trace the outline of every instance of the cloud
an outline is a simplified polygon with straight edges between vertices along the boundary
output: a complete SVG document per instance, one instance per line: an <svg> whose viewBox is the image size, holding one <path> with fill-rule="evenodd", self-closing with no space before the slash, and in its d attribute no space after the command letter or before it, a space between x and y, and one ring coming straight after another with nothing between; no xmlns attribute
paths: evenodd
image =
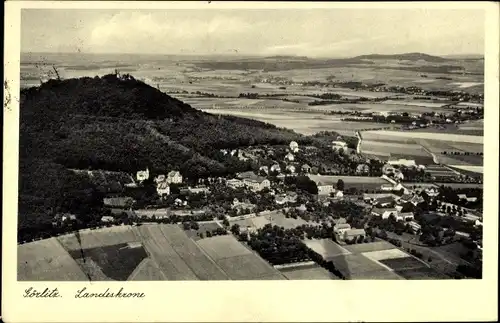
<svg viewBox="0 0 500 323"><path fill-rule="evenodd" d="M109 51L110 46L116 50L133 51L138 49L156 51L162 48L179 48L179 44L198 47L207 46L202 42L212 38L221 39L234 37L252 29L252 25L241 19L220 15L185 19L181 16L177 15L170 16L168 12L159 14L124 11L115 15L109 20L101 20L91 29L88 47L98 51L104 50Z"/></svg>

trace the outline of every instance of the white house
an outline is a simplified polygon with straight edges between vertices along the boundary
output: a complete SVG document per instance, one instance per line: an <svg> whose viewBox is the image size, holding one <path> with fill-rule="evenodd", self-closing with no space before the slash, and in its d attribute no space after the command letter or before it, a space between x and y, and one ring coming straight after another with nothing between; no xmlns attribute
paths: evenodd
<svg viewBox="0 0 500 323"><path fill-rule="evenodd" d="M265 172L263 173L267 174L269 173L269 169L268 166L262 166L259 168L259 172Z"/></svg>
<svg viewBox="0 0 500 323"><path fill-rule="evenodd" d="M101 222L110 223L108 222L113 222L115 220L113 216L102 216L100 220Z"/></svg>
<svg viewBox="0 0 500 323"><path fill-rule="evenodd" d="M243 181L244 185L248 187L253 191L260 191L266 188L270 188L270 181L267 179L260 177L258 178L254 178L244 179Z"/></svg>
<svg viewBox="0 0 500 323"><path fill-rule="evenodd" d="M416 160L398 159L396 160L390 160L389 159L388 164L393 165L397 165L409 167L416 167L417 165L415 161Z"/></svg>
<svg viewBox="0 0 500 323"><path fill-rule="evenodd" d="M335 196L335 198L343 198L344 195L342 191L338 191L334 194Z"/></svg>
<svg viewBox="0 0 500 323"><path fill-rule="evenodd" d="M156 189L159 196L169 195L170 193L170 188L168 183L166 182L159 182Z"/></svg>
<svg viewBox="0 0 500 323"><path fill-rule="evenodd" d="M396 216L397 221L405 221L412 220L414 219L414 215L413 212L403 212L398 214L394 216Z"/></svg>
<svg viewBox="0 0 500 323"><path fill-rule="evenodd" d="M399 180L403 180L404 178L404 177L403 173L399 172L396 172L394 176L395 179Z"/></svg>
<svg viewBox="0 0 500 323"><path fill-rule="evenodd" d="M295 173L296 169L295 170L295 166L291 165L287 165L286 170L290 173L292 174Z"/></svg>
<svg viewBox="0 0 500 323"><path fill-rule="evenodd" d="M434 187L430 187L432 188L427 188L423 191L430 197L436 197L440 195L438 194L440 194L438 189Z"/></svg>
<svg viewBox="0 0 500 323"><path fill-rule="evenodd" d="M277 173L281 172L281 168L280 168L279 164L275 164L271 166L270 171L273 172L279 172Z"/></svg>
<svg viewBox="0 0 500 323"><path fill-rule="evenodd" d="M291 142L290 142L289 146L291 151L294 152L298 152L299 148L299 146L297 142L293 141Z"/></svg>
<svg viewBox="0 0 500 323"><path fill-rule="evenodd" d="M332 141L332 147L333 149L337 149L341 148L346 149L347 147L347 143L343 141Z"/></svg>
<svg viewBox="0 0 500 323"><path fill-rule="evenodd" d="M421 225L414 221L411 221L408 223L410 227L413 231L414 233L418 232L421 228Z"/></svg>
<svg viewBox="0 0 500 323"><path fill-rule="evenodd" d="M350 230L351 228L350 224L346 223L339 223L334 225L334 231L336 234L343 235L345 231Z"/></svg>
<svg viewBox="0 0 500 323"><path fill-rule="evenodd" d="M170 171L167 176L167 182L170 184L177 184L182 183L183 179L183 178L179 171Z"/></svg>
<svg viewBox="0 0 500 323"><path fill-rule="evenodd" d="M145 171L138 171L136 175L137 180L141 182L146 180L149 179L149 170L147 167Z"/></svg>
<svg viewBox="0 0 500 323"><path fill-rule="evenodd" d="M467 197L467 195L465 194L459 194L456 196L460 199L463 199L467 201L468 202L475 202L477 201L477 197Z"/></svg>
<svg viewBox="0 0 500 323"><path fill-rule="evenodd" d="M301 168L302 172L305 173L309 173L311 171L311 167L307 164L303 164Z"/></svg>
<svg viewBox="0 0 500 323"><path fill-rule="evenodd" d="M292 161L294 161L294 155L292 153L288 153L285 157L285 160Z"/></svg>
<svg viewBox="0 0 500 323"><path fill-rule="evenodd" d="M318 195L329 195L335 191L334 187L330 183L330 185L323 184L319 182L317 184L318 191Z"/></svg>
<svg viewBox="0 0 500 323"><path fill-rule="evenodd" d="M346 230L343 235L343 240L346 241L357 239L360 237L366 237L366 231L363 229L349 229L351 230Z"/></svg>
<svg viewBox="0 0 500 323"><path fill-rule="evenodd" d="M388 219L392 213L395 217L399 214L398 213L397 209L393 208L375 208L370 212L375 216L379 216L383 218L381 219Z"/></svg>
<svg viewBox="0 0 500 323"><path fill-rule="evenodd" d="M227 186L230 187L234 189L241 187L245 186L244 185L243 181L242 181L238 179L229 179L231 180L227 180L226 183Z"/></svg>

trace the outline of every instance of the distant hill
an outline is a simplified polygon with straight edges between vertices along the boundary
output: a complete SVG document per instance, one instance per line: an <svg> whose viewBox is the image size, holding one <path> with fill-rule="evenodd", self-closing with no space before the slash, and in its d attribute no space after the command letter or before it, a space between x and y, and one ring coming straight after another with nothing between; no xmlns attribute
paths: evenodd
<svg viewBox="0 0 500 323"><path fill-rule="evenodd" d="M267 59L273 59L288 60L286 59L293 60L305 60L310 59L306 56L302 56L286 55L276 55L274 56L269 56L264 58Z"/></svg>
<svg viewBox="0 0 500 323"><path fill-rule="evenodd" d="M447 62L450 60L445 58L437 56L430 55L422 53L406 53L402 54L391 54L387 55L379 54L374 54L364 55L353 57L356 59L361 59L376 60L380 59L389 60L389 59L394 60L403 60L414 61L423 60L429 62Z"/></svg>
<svg viewBox="0 0 500 323"><path fill-rule="evenodd" d="M152 174L166 173L171 170L180 170L183 175L194 180L199 177L223 175L251 169L251 163L227 156L219 151L223 148L233 149L243 146L262 144L287 144L292 140L306 143L308 139L292 131L278 128L272 125L252 120L229 116L217 116L202 112L130 76L107 75L102 77L61 80L50 80L40 86L22 90L20 98L20 134L19 219L20 235L26 236L50 224L51 218L48 214L55 211L89 214L89 208L99 208L102 203L102 194L107 193L109 188L97 186L82 175L75 174L67 169L96 169L132 173L148 167Z"/></svg>

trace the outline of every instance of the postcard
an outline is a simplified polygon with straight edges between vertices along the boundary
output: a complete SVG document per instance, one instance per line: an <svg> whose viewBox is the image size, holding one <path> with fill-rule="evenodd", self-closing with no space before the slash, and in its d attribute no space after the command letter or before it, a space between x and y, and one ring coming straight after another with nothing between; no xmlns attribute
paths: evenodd
<svg viewBox="0 0 500 323"><path fill-rule="evenodd" d="M359 3L311 2L206 2L10 1L6 3L5 37L2 283L2 319L6 322L242 322L460 321L497 319L498 235L499 5L492 2Z"/></svg>

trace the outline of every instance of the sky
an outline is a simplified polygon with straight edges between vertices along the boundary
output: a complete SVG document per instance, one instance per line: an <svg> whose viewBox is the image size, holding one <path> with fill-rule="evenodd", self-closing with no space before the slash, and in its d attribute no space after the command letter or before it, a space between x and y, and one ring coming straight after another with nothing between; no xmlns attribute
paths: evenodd
<svg viewBox="0 0 500 323"><path fill-rule="evenodd" d="M211 54L267 55L298 55L312 57L346 57L367 54L390 54L416 52L439 55L484 54L484 11L465 9L287 9L262 10L234 9L200 10L188 9L162 10L46 9L23 9L21 16L21 52L54 52L176 54L206 55Z"/></svg>

